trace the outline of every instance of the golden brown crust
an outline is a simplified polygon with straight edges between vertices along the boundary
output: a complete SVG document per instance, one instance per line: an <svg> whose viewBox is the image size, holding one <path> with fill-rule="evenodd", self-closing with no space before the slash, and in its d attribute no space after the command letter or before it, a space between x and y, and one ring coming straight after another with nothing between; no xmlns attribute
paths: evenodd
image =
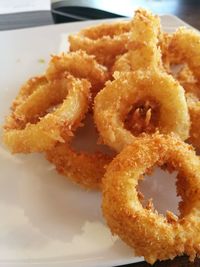
<svg viewBox="0 0 200 267"><path fill-rule="evenodd" d="M190 132L190 136L188 140L187 141L194 146L197 150L198 152L200 149L200 122L199 118L200 114L200 100L196 96L194 93L187 93L186 95L187 101L190 117L191 123Z"/></svg>
<svg viewBox="0 0 200 267"><path fill-rule="evenodd" d="M60 55L52 56L52 58L50 62L46 71L46 76L48 80L51 80L57 78L60 74L64 72L68 72L72 75L77 78L83 78L88 80L91 84L92 85L91 92L95 96L97 92L102 89L105 83L109 78L109 74L107 68L97 63L93 56L88 54L84 51L79 50L79 51L68 53L63 53Z"/></svg>
<svg viewBox="0 0 200 267"><path fill-rule="evenodd" d="M168 64L168 71L171 72L180 83L183 87L186 92L187 98L188 107L191 121L190 136L188 140L196 149L200 149L199 119L200 113L200 107L199 109L200 101L200 41L200 37L199 33L193 30L181 27L172 35L168 36L168 40L166 43L165 49L163 49L164 53L164 57ZM181 69L175 76L169 67L174 64L181 64L183 65Z"/></svg>
<svg viewBox="0 0 200 267"><path fill-rule="evenodd" d="M145 134L141 137L136 139L135 142L128 146L111 162L103 179L103 213L112 232L118 235L128 244L133 247L137 255L143 255L148 262L153 263L158 259L162 260L170 258L172 259L177 255L181 255L185 253L193 259L200 251L199 247L200 239L198 233L200 229L200 224L198 218L199 214L200 174L200 162L192 147L182 142L179 138L174 135L161 135L156 133L151 136ZM167 163L175 169L179 171L178 180L178 192L183 199L180 210L181 214L179 220L170 213L166 218L151 209L144 209L138 197L138 192L136 188L139 180L150 169L156 165L161 166ZM182 189L182 184L187 186Z"/></svg>
<svg viewBox="0 0 200 267"><path fill-rule="evenodd" d="M160 21L159 17L151 15L151 12L141 9L140 9L135 12L135 16L131 22L130 35L129 41L127 45L128 52L120 56L119 55L112 68L112 72L119 71L121 72L126 71L134 71L140 69L153 69L157 68L162 69L161 51L159 45L159 37L161 29L160 28Z"/></svg>
<svg viewBox="0 0 200 267"><path fill-rule="evenodd" d="M110 68L112 65L117 55L122 54L127 51L126 45L128 41L129 36L130 24L129 22L116 22L118 23L104 24L100 25L91 27L87 29L82 30L76 35L70 35L69 38L70 47L70 51L76 51L80 49L86 51L89 55L94 55L96 59L99 63L104 65Z"/></svg>
<svg viewBox="0 0 200 267"><path fill-rule="evenodd" d="M55 165L57 172L69 178L74 182L80 185L86 189L97 189L97 190L101 189L102 178L106 170L106 166L110 163L113 157L107 155L100 152L92 153L78 152L71 148L71 144L58 144L51 150L46 152L46 157L49 161Z"/></svg>
<svg viewBox="0 0 200 267"><path fill-rule="evenodd" d="M153 99L160 104L160 112L158 121L158 129L163 133L175 132L184 140L188 138L189 128L189 116L183 88L170 76L163 72L151 71L141 71L129 72L122 73L112 82L108 82L103 90L100 91L97 95L94 102L94 119L104 143L118 151L135 140L135 136L129 131L124 128L124 120L131 107L140 100L148 98Z"/></svg>
<svg viewBox="0 0 200 267"><path fill-rule="evenodd" d="M35 90L23 103L16 107L16 111L20 109L20 117L23 123L19 125L17 120L19 114L15 113L15 110L8 116L6 124L4 126L4 133L3 138L4 142L13 153L17 153L21 152L25 153L34 152L41 152L51 148L58 142L63 142L72 135L72 130L74 130L85 115L88 109L90 90L90 83L86 80L80 80L69 75L63 74L58 80L54 80L43 85ZM51 107L50 104L54 103L61 95L61 106L55 108L52 112L48 113L42 117L38 117L41 113L45 113L47 109ZM51 93L50 101L46 101L45 96L49 97L49 89L52 90L57 91L56 94ZM38 120L36 123L31 123L31 120L37 116ZM36 105L46 102L49 105L40 106ZM27 114L29 114L28 121L27 120ZM78 103L75 106L74 103Z"/></svg>
<svg viewBox="0 0 200 267"><path fill-rule="evenodd" d="M169 50L169 55L170 53L173 57L178 59L178 63L187 63L197 79L200 80L200 36L198 32L194 30L188 29L184 27L180 27L173 35L170 43L168 48Z"/></svg>

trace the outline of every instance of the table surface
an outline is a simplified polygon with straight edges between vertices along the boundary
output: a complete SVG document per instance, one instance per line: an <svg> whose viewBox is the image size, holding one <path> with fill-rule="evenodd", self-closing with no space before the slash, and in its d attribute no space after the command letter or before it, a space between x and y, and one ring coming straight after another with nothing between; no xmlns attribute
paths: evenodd
<svg viewBox="0 0 200 267"><path fill-rule="evenodd" d="M131 16L132 10L139 6L151 9L155 13L160 15L165 14L172 14L177 16L194 27L200 30L200 0L153 0L143 0L139 1L129 0L122 0L123 7L121 14L127 16ZM7 15L0 15L0 30L4 30L20 28L31 27L42 25L47 25L54 24L54 20L52 16L51 12L45 11L38 12L33 12L17 14ZM196 259L194 263L190 263L187 257L183 256L184 257L178 257L171 261L171 260L161 262L157 262L152 266L157 267L195 267L200 266L200 260ZM108 10L111 12L115 13L114 4L115 6L114 0L107 1L103 1L101 6L102 10ZM123 266L143 267L151 266L145 262L133 264ZM86 1L91 3L95 9L95 4L99 1ZM118 3L120 4L120 0ZM98 5L99 8L99 2Z"/></svg>

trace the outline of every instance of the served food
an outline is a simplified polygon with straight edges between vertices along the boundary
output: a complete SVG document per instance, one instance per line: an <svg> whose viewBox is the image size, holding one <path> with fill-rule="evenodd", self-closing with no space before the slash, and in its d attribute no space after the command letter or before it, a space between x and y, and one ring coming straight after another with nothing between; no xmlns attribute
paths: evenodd
<svg viewBox="0 0 200 267"><path fill-rule="evenodd" d="M199 245L200 239L198 233L200 229L199 216L200 173L200 161L191 146L183 142L176 135L163 135L156 133L152 135L145 134L138 138L131 144L125 147L125 149L111 162L103 179L103 213L112 232L119 235L126 243L133 247L138 255L143 255L147 261L153 264L157 259L162 260L170 258L172 259L177 255L188 254L192 261L200 251ZM181 196L182 200L179 207L180 211L179 217L168 211L165 217L154 210L153 204L143 207L139 198L139 193L137 187L139 180L143 179L143 175L152 171L155 166L164 166L170 171L174 170L178 170L177 181L177 193Z"/></svg>
<svg viewBox="0 0 200 267"><path fill-rule="evenodd" d="M200 208L199 204L200 186L200 161L194 150L200 148L200 130L199 126L200 98L199 88L200 78L200 36L197 32L180 28L175 34L168 34L162 31L159 17L153 15L148 11L139 8L131 21L102 24L85 29L74 35L69 36L70 52L52 56L44 74L30 79L21 88L11 107L11 112L6 119L4 126L3 140L12 153L20 153L43 152L59 173L69 178L86 189L97 189L103 191L103 214L113 234L117 234L134 249L137 255L144 256L146 260L152 264L157 260L171 259L178 255L187 254L191 260L200 255L199 220ZM137 182L146 174L150 174L156 166L172 171L178 171L177 182L177 193L182 199L179 205L180 216L167 211L166 216L159 214L154 208L151 200L147 206L143 206ZM95 125L99 141L94 143L102 143L115 152L111 155L98 151L98 147L93 152L75 149L73 143L79 129L83 126L88 115L92 116L91 123ZM92 143L89 135L88 141ZM185 142L191 143L194 147Z"/></svg>

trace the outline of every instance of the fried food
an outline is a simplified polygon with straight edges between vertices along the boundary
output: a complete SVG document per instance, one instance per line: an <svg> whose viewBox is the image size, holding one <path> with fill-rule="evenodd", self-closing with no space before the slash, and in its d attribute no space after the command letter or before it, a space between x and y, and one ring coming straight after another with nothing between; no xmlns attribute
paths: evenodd
<svg viewBox="0 0 200 267"><path fill-rule="evenodd" d="M109 76L107 68L97 63L93 56L89 55L84 51L79 50L79 51L68 53L64 53L58 56L52 56L52 58L49 64L46 72L46 76L48 80L50 80L55 79L59 74L64 72L68 72L75 77L79 78L83 78L88 79L92 86L91 91L91 93L95 96L97 92L104 87L105 82L109 79Z"/></svg>
<svg viewBox="0 0 200 267"><path fill-rule="evenodd" d="M190 117L191 123L190 132L190 136L188 142L194 145L194 146L198 151L200 148L199 119L198 119L200 115L199 111L200 101L200 64L198 59L200 58L200 37L199 33L193 30L188 29L181 27L183 28L178 29L174 34L167 37L166 47L163 49L165 62L167 62L168 68L168 72L171 72L184 88L186 95ZM179 71L174 73L172 69L174 65L178 65L180 69Z"/></svg>
<svg viewBox="0 0 200 267"><path fill-rule="evenodd" d="M13 111L8 117L4 127L4 134L3 138L5 143L12 153L17 153L21 152L25 153L34 152L41 152L50 149L58 142L62 143L69 139L73 131L77 128L79 123L83 118L88 109L89 98L90 94L90 83L86 80L81 80L64 73L59 78L52 81L49 81L43 84L43 79L42 81L42 85L37 87L27 98L23 103L15 108L17 112ZM51 112L47 110L52 107L52 104L57 104L57 100L61 100L60 105ZM46 114L42 117L40 117L41 113ZM19 120L22 123L18 123L18 118ZM32 123L32 118L35 123Z"/></svg>
<svg viewBox="0 0 200 267"><path fill-rule="evenodd" d="M187 106L183 88L170 76L165 73L160 67L162 67L161 54L160 50L158 46L159 41L158 37L160 32L160 23L159 18L144 10L138 10L131 24L130 42L128 44L129 50L126 54L122 56L122 61L126 61L121 64L124 69L114 73L115 80L106 84L105 88L95 97L94 116L96 124L104 143L110 146L119 152L124 146L133 142L136 136L145 131L152 132L159 128L161 133L166 133L175 132L184 140L188 138L190 125ZM126 117L130 117L126 128Z"/></svg>
<svg viewBox="0 0 200 267"><path fill-rule="evenodd" d="M200 170L200 159L196 156L192 147L183 142L176 135L163 135L156 133L151 136L146 134L135 140L132 144L128 146L111 162L103 179L103 202L102 207L104 216L113 234L119 235L121 239L133 248L137 255L144 256L147 261L152 264L157 260L172 259L178 255L187 254L192 261L200 252L200 238L198 234L200 229L199 218ZM178 170L177 181L177 191L183 200L179 203L180 216L178 217L170 211L167 212L166 217L154 210L152 203L145 208L141 204L137 187L138 183L143 177L143 175L156 166L164 166L171 170Z"/></svg>
<svg viewBox="0 0 200 267"><path fill-rule="evenodd" d="M98 93L94 102L94 119L104 143L119 152L128 144L132 143L136 138L133 134L124 127L124 121L127 115L133 106L137 107L137 103L145 103L146 99L152 99L154 102L159 104L159 108L157 114L155 129L158 128L163 133L175 132L177 134L184 140L188 137L189 129L189 118L188 111L183 88L171 77L164 73L152 71L137 71L133 72L122 73L112 82L108 82L105 88Z"/></svg>
<svg viewBox="0 0 200 267"><path fill-rule="evenodd" d="M101 64L106 66L109 68L112 66L116 56L123 53L127 51L126 44L128 42L130 26L130 22L116 22L118 23L103 24L95 26L82 30L78 34L69 36L70 51L84 50L90 55L94 55L96 60Z"/></svg>
<svg viewBox="0 0 200 267"><path fill-rule="evenodd" d="M182 63L186 62L192 71L196 78L200 81L200 35L197 31L181 27L173 34L172 39L169 45L169 54L173 56L173 58L178 58L178 63Z"/></svg>
<svg viewBox="0 0 200 267"><path fill-rule="evenodd" d="M90 114L88 114L77 130L74 134L70 141L63 144L58 144L50 150L46 152L46 158L55 166L57 171L61 174L70 179L84 188L88 190L101 190L101 180L106 170L106 166L110 163L114 156L113 152L108 150L106 147L102 147L97 144L98 136L96 130L94 126L93 116ZM80 145L80 137L81 139L81 145Z"/></svg>
<svg viewBox="0 0 200 267"><path fill-rule="evenodd" d="M74 182L80 185L86 189L101 189L102 180L103 174L104 176L106 170L106 166L110 163L113 157L100 152L92 153L82 152L78 152L73 149L70 144L64 143L66 144L58 144L51 150L46 152L46 158L52 163L56 166L56 170L61 174L69 178Z"/></svg>
<svg viewBox="0 0 200 267"><path fill-rule="evenodd" d="M11 110L16 110L16 107L22 104L27 98L30 95L40 86L41 86L47 83L47 79L46 79L45 75L40 75L42 76L37 76L29 79L20 89L19 93L18 94L14 100L11 107Z"/></svg>
<svg viewBox="0 0 200 267"><path fill-rule="evenodd" d="M200 122L199 118L200 112L200 100L194 94L190 93L186 93L187 102L190 116L191 123L190 132L190 136L188 140L186 141L188 142L194 146L197 150L198 153L200 150Z"/></svg>
<svg viewBox="0 0 200 267"><path fill-rule="evenodd" d="M188 142L194 146L197 150L199 153L200 147L200 123L199 119L200 113L200 84L194 76L186 64L186 66L177 74L177 79L183 87L185 91L190 118L191 123L190 128L190 135L188 140L186 141Z"/></svg>
<svg viewBox="0 0 200 267"><path fill-rule="evenodd" d="M11 114L7 117L4 127L4 142L12 153L43 152L59 173L86 189L103 190L103 213L112 232L119 235L126 243L133 247L138 255L143 255L148 262L153 263L157 260L171 259L178 255L187 254L191 260L200 255L199 219L200 171L200 159L196 156L192 147L181 140L186 140L200 150L200 125L199 121L200 101L199 85L200 81L200 36L197 32L181 28L174 34L168 34L162 31L159 18L144 9L139 9L132 20L127 22L118 22L98 25L82 30L77 34L69 36L70 52L54 55L43 75L29 79L22 87L11 107ZM169 171L177 170L177 193L183 198L179 205L180 217L167 210L165 217L156 211L150 199L146 207L141 201L141 194L138 189L138 181L146 174L150 174L156 165ZM94 147L97 142L92 140L96 133L91 127L95 123L99 132L99 141L117 151L110 155L104 149L97 153L102 147ZM88 114L95 117L90 126L83 120ZM83 130L82 134L77 131L78 127ZM83 132L86 127L89 137ZM76 146L77 138L80 145ZM81 128L85 123L85 128Z"/></svg>
<svg viewBox="0 0 200 267"><path fill-rule="evenodd" d="M161 30L160 27L160 21L159 17L153 15L149 12L143 9L140 9L135 12L134 18L131 23L130 34L129 42L127 44L128 52L118 57L112 69L112 72L119 71L119 72L128 71L134 71L140 69L147 69L162 68L161 53L160 49L158 45L159 41L159 35Z"/></svg>

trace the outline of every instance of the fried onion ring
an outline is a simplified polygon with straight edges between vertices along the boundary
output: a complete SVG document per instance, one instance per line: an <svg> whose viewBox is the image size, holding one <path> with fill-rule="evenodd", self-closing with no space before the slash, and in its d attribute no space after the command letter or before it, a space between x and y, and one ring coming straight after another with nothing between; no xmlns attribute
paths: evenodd
<svg viewBox="0 0 200 267"><path fill-rule="evenodd" d="M49 81L43 84L33 91L22 104L16 107L16 111L19 110L18 115L14 110L9 117L8 115L7 121L4 127L4 137L3 135L4 142L13 153L17 153L22 152L26 153L33 152L40 152L51 148L58 142L63 142L67 140L84 116L88 108L88 104L90 92L90 83L86 80L82 80L76 79L70 75L64 73L59 78L52 81ZM58 107L51 112L49 114L46 109L50 108L52 103L54 104L59 100L58 99L64 102ZM15 119L22 117L22 125ZM47 111L47 114L42 117L38 117L41 113L41 112L45 114ZM38 102L40 104L46 103L44 106L38 106ZM24 118L29 114L28 122ZM30 122L34 118L35 124ZM35 122L35 115L37 115L37 121Z"/></svg>
<svg viewBox="0 0 200 267"><path fill-rule="evenodd" d="M128 42L130 26L130 22L116 22L118 23L103 24L91 27L87 29L82 30L76 35L70 35L69 38L70 47L70 51L85 50L89 55L94 55L96 59L99 63L109 67L111 67L117 55L122 54L127 51L126 44Z"/></svg>
<svg viewBox="0 0 200 267"><path fill-rule="evenodd" d="M106 84L105 88L98 93L94 102L94 119L104 143L108 145L117 151L121 151L125 145L132 143L135 139L135 136L129 131L124 128L124 120L133 105L148 98L153 99L160 104L160 109L158 113L157 127L161 133L168 133L173 132L179 135L184 140L188 138L189 130L189 116L183 88L173 79L174 78L163 72L145 71L138 71L134 72L126 72L122 73L117 76L118 73L115 73L115 80Z"/></svg>
<svg viewBox="0 0 200 267"><path fill-rule="evenodd" d="M172 259L178 255L187 254L192 261L200 252L200 237L198 233L200 228L199 217L199 207L200 203L199 199L200 191L200 159L196 156L192 147L183 142L176 135L161 135L157 133L151 136L149 135L144 135L128 146L111 162L103 179L103 213L110 228L113 234L117 234L129 245L134 248L137 255L144 256L147 261L152 264L157 260ZM152 209L151 205L144 209L139 199L139 193L137 189L138 181L142 178L144 174L157 165L161 166L168 164L169 170L176 170L179 172L177 178L177 191L182 199L179 206L180 213L179 217L168 211L165 217Z"/></svg>
<svg viewBox="0 0 200 267"><path fill-rule="evenodd" d="M20 128L25 127L26 123L34 123L38 121L38 118L44 115L49 107L59 104L66 96L68 89L65 85L65 80L56 79L52 82L48 82L45 76L41 76L39 77L35 77L28 80L22 87L18 95L14 101L12 107L12 114L7 119L7 128L12 128L14 127L14 123L16 128ZM59 91L54 89L59 86ZM8 127L8 120L10 125L12 126Z"/></svg>

